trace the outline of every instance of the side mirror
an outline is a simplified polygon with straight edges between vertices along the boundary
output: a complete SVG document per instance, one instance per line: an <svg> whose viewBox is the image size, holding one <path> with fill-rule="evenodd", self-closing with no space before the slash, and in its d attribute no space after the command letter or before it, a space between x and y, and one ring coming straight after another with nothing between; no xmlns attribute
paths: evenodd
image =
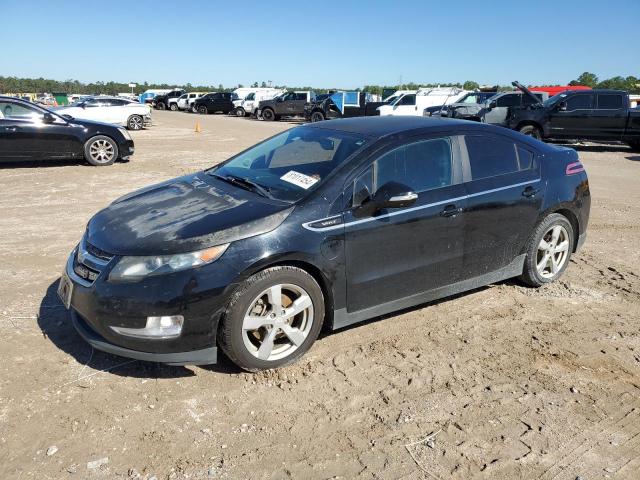
<svg viewBox="0 0 640 480"><path fill-rule="evenodd" d="M370 216L381 210L389 208L403 208L408 207L414 204L418 198L418 195L405 185L392 181L386 183L379 188L373 196L366 200L354 210L354 215L358 217Z"/></svg>
<svg viewBox="0 0 640 480"><path fill-rule="evenodd" d="M496 101L490 101L488 107L488 109L492 109L497 107L497 105Z"/></svg>
<svg viewBox="0 0 640 480"><path fill-rule="evenodd" d="M558 104L558 111L567 111L567 103L563 101Z"/></svg>
<svg viewBox="0 0 640 480"><path fill-rule="evenodd" d="M47 112L47 113L44 114L43 119L43 123L48 124L54 123L55 122L55 118L52 114Z"/></svg>

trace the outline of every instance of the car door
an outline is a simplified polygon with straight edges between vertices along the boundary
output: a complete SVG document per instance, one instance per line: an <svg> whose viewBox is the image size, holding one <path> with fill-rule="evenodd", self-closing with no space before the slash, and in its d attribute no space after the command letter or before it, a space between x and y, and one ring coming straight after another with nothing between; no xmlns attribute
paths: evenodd
<svg viewBox="0 0 640 480"><path fill-rule="evenodd" d="M68 123L57 117L50 123L44 123L44 115L46 111L34 105L3 100L0 103L0 159L5 161L20 160L36 160L52 158L69 158L73 149L74 136L73 129Z"/></svg>
<svg viewBox="0 0 640 480"><path fill-rule="evenodd" d="M464 214L466 223L465 230L463 271L465 279L473 278L505 268L519 255L533 230L540 210L545 188L540 179L540 172L535 150L527 145L514 141L511 137L488 133L465 133L464 142L466 150L463 160L467 205Z"/></svg>
<svg viewBox="0 0 640 480"><path fill-rule="evenodd" d="M393 107L392 115L415 115L416 107L416 94L405 94L399 99Z"/></svg>
<svg viewBox="0 0 640 480"><path fill-rule="evenodd" d="M352 208L344 212L347 289L347 311L354 312L390 302L456 282L462 266L464 218L458 211L465 207L464 190L456 140L447 136L435 137L415 137L396 144L379 155L368 165L354 176L345 189L347 197L352 196ZM358 207L368 200L377 190L389 182L395 182L405 185L418 196L416 202L410 207L383 210L371 216L360 217Z"/></svg>
<svg viewBox="0 0 640 480"><path fill-rule="evenodd" d="M611 93L598 93L596 96L596 102L595 107L590 116L590 137L595 138L619 140L624 133L626 127L628 107L625 96L621 93Z"/></svg>
<svg viewBox="0 0 640 480"><path fill-rule="evenodd" d="M549 120L550 136L556 138L564 138L587 137L593 133L592 116L594 104L594 94L588 93L577 93L568 95L566 99L557 103L554 108L549 114Z"/></svg>
<svg viewBox="0 0 640 480"><path fill-rule="evenodd" d="M491 107L485 110L482 116L482 122L495 125L505 125L509 107L517 107L521 106L522 98L522 94L516 93L508 93L493 100L489 100L488 103Z"/></svg>

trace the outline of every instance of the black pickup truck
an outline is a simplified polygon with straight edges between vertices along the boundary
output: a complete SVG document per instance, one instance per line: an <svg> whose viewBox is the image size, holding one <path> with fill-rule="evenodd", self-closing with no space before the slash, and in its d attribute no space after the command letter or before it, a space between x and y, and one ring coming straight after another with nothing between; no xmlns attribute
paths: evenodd
<svg viewBox="0 0 640 480"><path fill-rule="evenodd" d="M260 101L258 108L258 117L262 117L265 121L271 121L278 120L282 117L292 117L304 115L304 108L307 103L315 100L316 94L310 91L300 91L296 92L290 91L282 94L272 99Z"/></svg>
<svg viewBox="0 0 640 480"><path fill-rule="evenodd" d="M306 120L313 122L322 121L326 119L343 118L347 118L361 116L375 116L380 114L377 108L386 102L372 101L371 95L365 92L352 91L350 92L337 92L325 98L311 102L306 104L304 114Z"/></svg>
<svg viewBox="0 0 640 480"><path fill-rule="evenodd" d="M507 126L524 134L540 139L579 139L601 141L619 141L627 143L635 150L640 149L640 109L631 109L628 93L620 90L597 90L567 90L526 109L511 109L507 116ZM527 88L517 85L526 94L534 96Z"/></svg>

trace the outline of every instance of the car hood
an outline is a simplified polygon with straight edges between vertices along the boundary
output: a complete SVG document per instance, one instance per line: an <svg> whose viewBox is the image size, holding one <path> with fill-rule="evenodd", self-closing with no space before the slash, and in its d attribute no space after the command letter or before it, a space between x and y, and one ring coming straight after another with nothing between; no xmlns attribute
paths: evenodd
<svg viewBox="0 0 640 480"><path fill-rule="evenodd" d="M118 199L95 215L88 223L86 235L88 242L109 253L117 255L155 255L191 252L268 232L279 226L293 209L290 205L270 200L217 179L203 172L174 179L136 191Z"/></svg>

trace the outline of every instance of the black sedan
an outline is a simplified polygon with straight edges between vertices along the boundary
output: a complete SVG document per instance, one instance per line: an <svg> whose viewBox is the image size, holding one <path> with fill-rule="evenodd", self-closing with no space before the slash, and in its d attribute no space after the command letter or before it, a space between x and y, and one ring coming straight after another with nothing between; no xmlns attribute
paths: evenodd
<svg viewBox="0 0 640 480"><path fill-rule="evenodd" d="M97 166L111 165L118 159L127 160L134 152L134 143L126 129L113 125L77 119L67 116L61 116L54 112L30 102L10 97L0 96L0 161L73 159L84 158L91 164Z"/></svg>
<svg viewBox="0 0 640 480"><path fill-rule="evenodd" d="M273 137L208 170L160 183L121 198L91 218L82 240L69 257L58 290L78 332L95 348L128 357L178 364L203 364L216 362L218 346L241 368L253 370L277 367L294 361L310 348L323 326L333 329L513 277L520 277L527 285L538 286L557 280L569 264L569 258L585 240L590 204L589 182L575 150L545 144L507 129L457 120L389 116L335 120L296 127Z"/></svg>

